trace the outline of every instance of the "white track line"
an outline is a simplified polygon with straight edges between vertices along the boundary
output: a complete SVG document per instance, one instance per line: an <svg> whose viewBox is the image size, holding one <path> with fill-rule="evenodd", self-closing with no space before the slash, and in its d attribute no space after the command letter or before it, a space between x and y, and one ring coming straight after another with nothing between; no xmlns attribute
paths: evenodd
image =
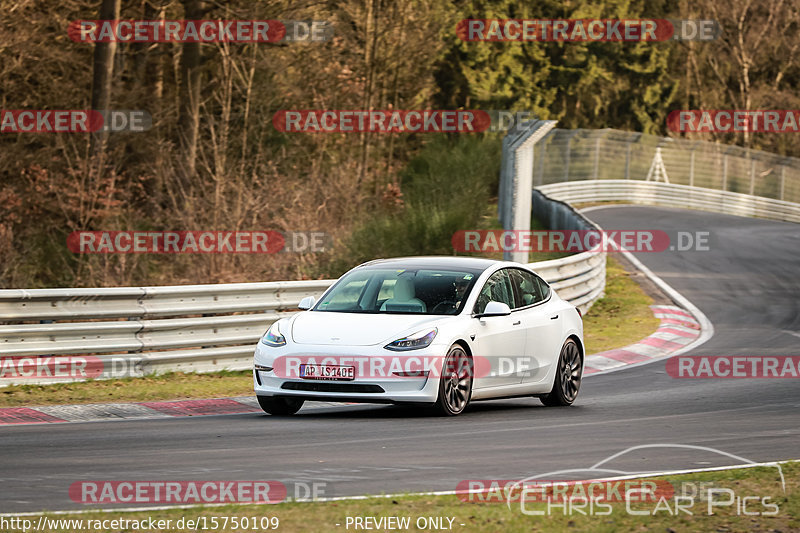
<svg viewBox="0 0 800 533"><path fill-rule="evenodd" d="M715 334L713 325L706 315L690 301L649 269L630 252L626 250L618 250L621 254L649 279L663 291L678 305L693 315L700 325L700 334L694 341L679 349L670 353L669 357L673 357L694 349L708 341ZM665 360L665 358L644 361L587 375L583 378L601 375ZM602 206L594 206L579 210L581 214L591 211L602 209L622 207L631 207L630 203L624 205Z"/></svg>
<svg viewBox="0 0 800 533"><path fill-rule="evenodd" d="M59 511L12 513L0 513L0 517L16 517L50 515L69 515L93 513L138 512L217 507L232 505L265 505L262 503L247 503L202 504L150 507L140 507ZM716 467L712 467L632 474L613 478L604 478L605 481L611 481L647 478L709 472L746 469L760 467L781 467L778 465L792 463L798 460L778 461L732 465ZM303 501L293 502L288 500L284 503L310 503L376 499L399 498L412 496L443 496L465 494L463 491L450 490L446 491L438 491L373 495L348 496L325 498L320 498L313 501ZM279 503L270 505L281 505Z"/></svg>
<svg viewBox="0 0 800 533"><path fill-rule="evenodd" d="M787 330L782 330L783 334L784 333L798 337L800 337L800 332L798 332Z"/></svg>

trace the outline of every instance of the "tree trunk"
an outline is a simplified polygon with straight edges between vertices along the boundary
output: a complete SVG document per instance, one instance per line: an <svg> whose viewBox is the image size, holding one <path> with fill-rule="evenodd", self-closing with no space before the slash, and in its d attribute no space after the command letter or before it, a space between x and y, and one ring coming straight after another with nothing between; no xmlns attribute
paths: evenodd
<svg viewBox="0 0 800 533"><path fill-rule="evenodd" d="M179 90L180 98L179 121L179 138L181 150L181 173L184 184L188 184L194 177L196 170L196 162L199 122L200 94L202 80L201 71L202 61L200 43L183 43L180 64L180 71L181 77ZM185 18L189 20L200 20L206 12L204 0L182 0Z"/></svg>
<svg viewBox="0 0 800 533"><path fill-rule="evenodd" d="M91 109L103 112L107 116L110 106L115 54L117 46L116 42L108 42L95 44L93 63L93 75ZM98 18L102 20L115 20L120 18L120 0L102 0ZM103 155L108 137L108 132L101 130L92 135L91 142L91 152L94 157Z"/></svg>
<svg viewBox="0 0 800 533"><path fill-rule="evenodd" d="M163 94L163 57L165 48L162 44L145 42L141 43L134 42L129 46L133 52L133 61L134 81L137 90L147 95L149 107L155 103L160 106L160 100ZM142 20L165 20L165 8L166 0L143 0L142 5ZM157 102L152 102L153 96Z"/></svg>

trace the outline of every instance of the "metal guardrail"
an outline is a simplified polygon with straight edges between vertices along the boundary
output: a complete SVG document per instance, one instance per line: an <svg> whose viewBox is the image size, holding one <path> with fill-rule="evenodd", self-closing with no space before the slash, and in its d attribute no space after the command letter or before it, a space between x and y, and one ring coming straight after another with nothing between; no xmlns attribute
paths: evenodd
<svg viewBox="0 0 800 533"><path fill-rule="evenodd" d="M605 287L606 251L590 251L555 260L534 263L534 268L549 282L553 279L552 285L561 297L569 301L584 313L588 311L595 301L603 296ZM565 230L601 230L598 226L579 213L571 206L564 202L537 191L533 191L531 203L533 212L550 228Z"/></svg>
<svg viewBox="0 0 800 533"><path fill-rule="evenodd" d="M695 209L733 215L753 217L792 222L800 222L800 204L744 194L690 186L657 182L626 180L588 180L574 182L558 183L540 186L537 190L554 199L570 203L614 201L624 201L638 204Z"/></svg>
<svg viewBox="0 0 800 533"><path fill-rule="evenodd" d="M251 367L253 348L269 325L296 308L304 296L318 296L332 284L333 280L125 288L0 290L0 354L3 358L87 356L96 356L143 375L167 371L186 371L243 370ZM531 264L565 298L586 310L604 284L605 262L598 254L585 253L563 259ZM0 377L0 384L38 382L34 379L9 379Z"/></svg>
<svg viewBox="0 0 800 533"><path fill-rule="evenodd" d="M331 280L316 281L271 282L210 285L200 285L77 289L73 288L41 289L12 289L0 290L0 322L15 322L33 320L106 319L120 318L135 319L158 318L177 315L214 314L268 310L277 311L293 308L304 296L317 294L331 285Z"/></svg>
<svg viewBox="0 0 800 533"><path fill-rule="evenodd" d="M35 357L93 355L122 362L122 366L142 374L168 370L203 371L250 368L254 345L268 326L297 305L302 297L320 294L331 285L332 280L208 285L71 289L0 290L0 355L4 357ZM3 378L3 367L0 367L0 383L17 382ZM34 382L26 379L18 382Z"/></svg>
<svg viewBox="0 0 800 533"><path fill-rule="evenodd" d="M584 252L566 258L535 263L529 265L535 270L556 290L561 297L577 307L584 313L590 308L593 303L603 295L605 287L606 263L606 252Z"/></svg>
<svg viewBox="0 0 800 533"><path fill-rule="evenodd" d="M237 370L250 368L254 345L269 325L295 308L304 296L321 294L332 284L332 280L128 288L0 290L0 356L5 357L32 357L90 355L127 361L130 367L137 366L143 374L173 370L204 372L223 369ZM590 223L564 202L626 201L639 204L691 208L730 214L800 222L800 204L690 186L630 180L590 180L540 186L534 193L532 202L539 216L547 218L551 226L563 229L587 229ZM602 295L605 284L605 253L586 252L564 258L530 264L564 298L585 311ZM0 384L36 380L9 380L0 378Z"/></svg>

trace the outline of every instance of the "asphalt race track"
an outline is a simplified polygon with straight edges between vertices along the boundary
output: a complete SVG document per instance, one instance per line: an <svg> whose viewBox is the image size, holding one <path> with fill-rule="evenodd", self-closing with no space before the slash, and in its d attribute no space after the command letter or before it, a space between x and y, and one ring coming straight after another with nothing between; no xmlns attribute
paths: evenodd
<svg viewBox="0 0 800 533"><path fill-rule="evenodd" d="M12 512L88 508L69 499L68 487L80 480L279 480L291 488L294 482L326 482L326 496L452 490L464 479L516 479L562 469L585 468L627 448L637 445L671 443L709 447L757 461L800 459L800 380L788 379L679 380L666 375L664 361L586 379L576 406L569 408L544 408L535 398L475 403L464 415L450 419L422 417L411 409L389 406L351 406L303 410L291 419L254 414L154 420L56 424L0 428L0 512ZM710 232L710 251L639 253L636 257L703 311L715 326L715 336L691 354L720 355L800 355L800 225L672 209L624 206L592 211L587 215L606 229L654 229ZM695 468L736 463L733 459L706 452L667 447L633 451L613 461L613 468L633 472Z"/></svg>

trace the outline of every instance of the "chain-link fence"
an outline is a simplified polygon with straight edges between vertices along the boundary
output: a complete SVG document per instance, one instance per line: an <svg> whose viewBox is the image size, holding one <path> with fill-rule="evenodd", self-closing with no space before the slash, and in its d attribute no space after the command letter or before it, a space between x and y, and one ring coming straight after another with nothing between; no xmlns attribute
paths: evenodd
<svg viewBox="0 0 800 533"><path fill-rule="evenodd" d="M660 147L665 170L670 183L717 189L800 203L800 159L740 147L708 142L668 138L609 129L599 130L574 130L554 129L544 138L535 144L533 179L534 186L566 181L601 179L621 179L646 180L658 147Z"/></svg>

